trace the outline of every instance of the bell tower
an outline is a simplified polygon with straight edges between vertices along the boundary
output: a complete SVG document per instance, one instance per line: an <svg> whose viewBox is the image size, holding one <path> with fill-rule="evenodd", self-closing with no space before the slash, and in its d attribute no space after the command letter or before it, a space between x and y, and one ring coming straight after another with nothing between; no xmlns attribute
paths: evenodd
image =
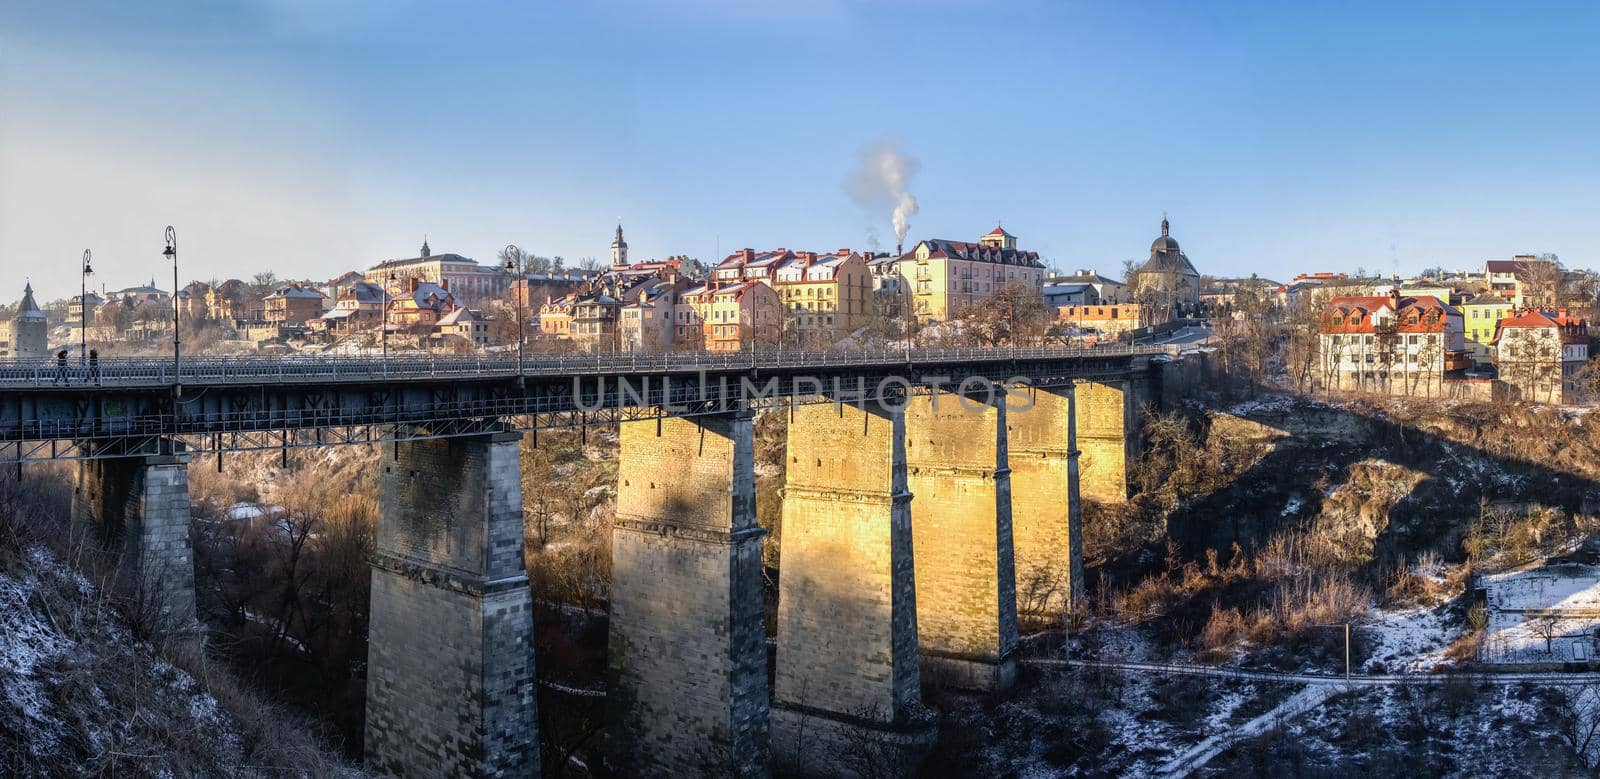
<svg viewBox="0 0 1600 779"><path fill-rule="evenodd" d="M628 255L628 248L623 236L623 229L620 222L616 229L614 240L611 243L611 255L612 265L614 269L620 269L625 268L628 264L627 253Z"/></svg>

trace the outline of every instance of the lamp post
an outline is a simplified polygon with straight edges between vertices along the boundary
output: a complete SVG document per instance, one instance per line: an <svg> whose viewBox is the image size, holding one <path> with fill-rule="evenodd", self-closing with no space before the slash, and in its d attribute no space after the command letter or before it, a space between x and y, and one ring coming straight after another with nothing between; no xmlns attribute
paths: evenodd
<svg viewBox="0 0 1600 779"><path fill-rule="evenodd" d="M86 292L87 276L92 275L93 271L91 264L91 253L90 249L85 249L82 258L80 285L80 364L86 360L87 350L86 345L87 311Z"/></svg>
<svg viewBox="0 0 1600 779"><path fill-rule="evenodd" d="M391 270L382 286L382 309L380 317L380 334L382 346L382 358L385 375L387 371L388 337L388 310L390 306L389 295L389 285L396 279L396 273Z"/></svg>
<svg viewBox="0 0 1600 779"><path fill-rule="evenodd" d="M174 355L174 383L175 393L181 392L180 372L181 368L181 349L179 332L178 267L178 260L176 246L176 236L174 228L169 225L165 231L166 247L162 254L173 262L173 290L172 297L174 333L173 337Z"/></svg>
<svg viewBox="0 0 1600 779"><path fill-rule="evenodd" d="M512 244L508 244L503 251L505 258L504 266L506 270L515 272L517 279L513 283L514 295L516 299L518 338L518 375L520 383L523 377L525 350L525 321L524 308L525 298L529 293L529 285L524 270L524 254L520 248ZM518 281L522 285L519 291L515 285Z"/></svg>

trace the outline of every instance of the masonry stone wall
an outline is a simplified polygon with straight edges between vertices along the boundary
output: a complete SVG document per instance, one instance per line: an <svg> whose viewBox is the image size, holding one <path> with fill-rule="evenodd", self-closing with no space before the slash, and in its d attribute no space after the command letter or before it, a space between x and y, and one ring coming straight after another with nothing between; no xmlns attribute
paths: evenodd
<svg viewBox="0 0 1600 779"><path fill-rule="evenodd" d="M1005 404L968 406L950 397L914 396L906 412L908 484L916 498L912 505L918 632L923 669L939 673L946 683L981 689L1005 689L1014 681L1017 638L1015 570Z"/></svg>
<svg viewBox="0 0 1600 779"><path fill-rule="evenodd" d="M777 661L772 723L773 759L787 773L822 776L851 775L851 756L880 751L892 754L903 769L914 767L936 738L936 722L921 701L917 630L917 598L911 516L912 496L907 487L904 412L894 408L813 405L797 407L788 428L777 629Z"/></svg>
<svg viewBox="0 0 1600 779"><path fill-rule="evenodd" d="M406 442L385 450L379 473L379 528L372 573L365 752L371 768L402 776L533 776L539 769L531 594L523 560L523 524L518 435L506 433L463 438Z"/></svg>
<svg viewBox="0 0 1600 779"><path fill-rule="evenodd" d="M767 774L769 713L761 561L762 530L755 521L753 435L750 415L744 413L683 419L671 418L621 423L617 518L614 526L608 664L606 754L611 769L625 776L758 776Z"/></svg>
<svg viewBox="0 0 1600 779"><path fill-rule="evenodd" d="M119 551L119 582L125 589L158 599L161 615L176 627L186 627L195 621L195 584L194 559L189 535L190 511L186 454L173 456L145 456L80 461L72 511L74 521L93 528L104 544Z"/></svg>
<svg viewBox="0 0 1600 779"><path fill-rule="evenodd" d="M1032 390L1028 408L1007 412L1013 517L1013 540L1016 556L1017 611L1021 616L1059 620L1069 601L1083 594L1081 520L1074 426L1074 391L1070 387Z"/></svg>
<svg viewBox="0 0 1600 779"><path fill-rule="evenodd" d="M1128 471L1137 455L1138 430L1136 396L1130 392L1132 381L1111 383L1081 382L1076 385L1077 413L1077 435L1082 454L1080 461L1082 495L1103 502L1120 502L1126 500L1129 488Z"/></svg>

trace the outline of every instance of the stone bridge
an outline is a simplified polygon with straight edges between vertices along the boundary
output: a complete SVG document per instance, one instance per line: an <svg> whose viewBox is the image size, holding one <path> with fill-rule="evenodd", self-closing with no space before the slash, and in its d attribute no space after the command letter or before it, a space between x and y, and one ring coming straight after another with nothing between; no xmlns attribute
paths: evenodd
<svg viewBox="0 0 1600 779"><path fill-rule="evenodd" d="M161 361L105 361L95 376L75 366L0 364L0 460L18 463L49 458L80 460L73 515L122 547L135 583L156 588L173 619L194 620L194 567L188 536L187 466L193 457L238 450L380 443L378 547L372 565L365 752L372 768L402 775L532 775L539 769L532 601L524 560L520 438L544 428L616 422L620 429L617 517L614 525L605 750L610 769L623 775L764 775L774 767L808 776L852 773L847 757L869 750L909 767L934 743L936 722L920 700L924 677L975 690L1003 691L1015 680L1018 609L1057 614L1081 588L1078 496L1123 500L1141 411L1182 385L1192 366L1163 347L1124 348L762 353L449 360L277 359ZM753 417L761 411L789 414L775 677L769 701L759 528L755 513Z"/></svg>

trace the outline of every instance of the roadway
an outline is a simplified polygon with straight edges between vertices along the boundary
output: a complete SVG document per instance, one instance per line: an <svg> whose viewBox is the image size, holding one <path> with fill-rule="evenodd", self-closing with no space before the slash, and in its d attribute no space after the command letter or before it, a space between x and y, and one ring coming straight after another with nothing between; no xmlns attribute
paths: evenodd
<svg viewBox="0 0 1600 779"><path fill-rule="evenodd" d="M355 382L378 383L447 378L482 379L521 377L547 379L575 376L661 374L830 368L976 364L1013 360L1046 360L1176 354L1178 346L1165 344L1128 345L1116 344L1082 348L1049 347L883 350L779 350L718 353L698 352L642 353L529 356L519 362L515 356L481 354L458 356L407 355L384 358L363 356L319 356L183 357L176 372L172 358L102 358L95 377L89 367L72 360L63 367L55 361L0 361L0 387L23 389L55 389L94 386L132 388L201 385L269 385Z"/></svg>

